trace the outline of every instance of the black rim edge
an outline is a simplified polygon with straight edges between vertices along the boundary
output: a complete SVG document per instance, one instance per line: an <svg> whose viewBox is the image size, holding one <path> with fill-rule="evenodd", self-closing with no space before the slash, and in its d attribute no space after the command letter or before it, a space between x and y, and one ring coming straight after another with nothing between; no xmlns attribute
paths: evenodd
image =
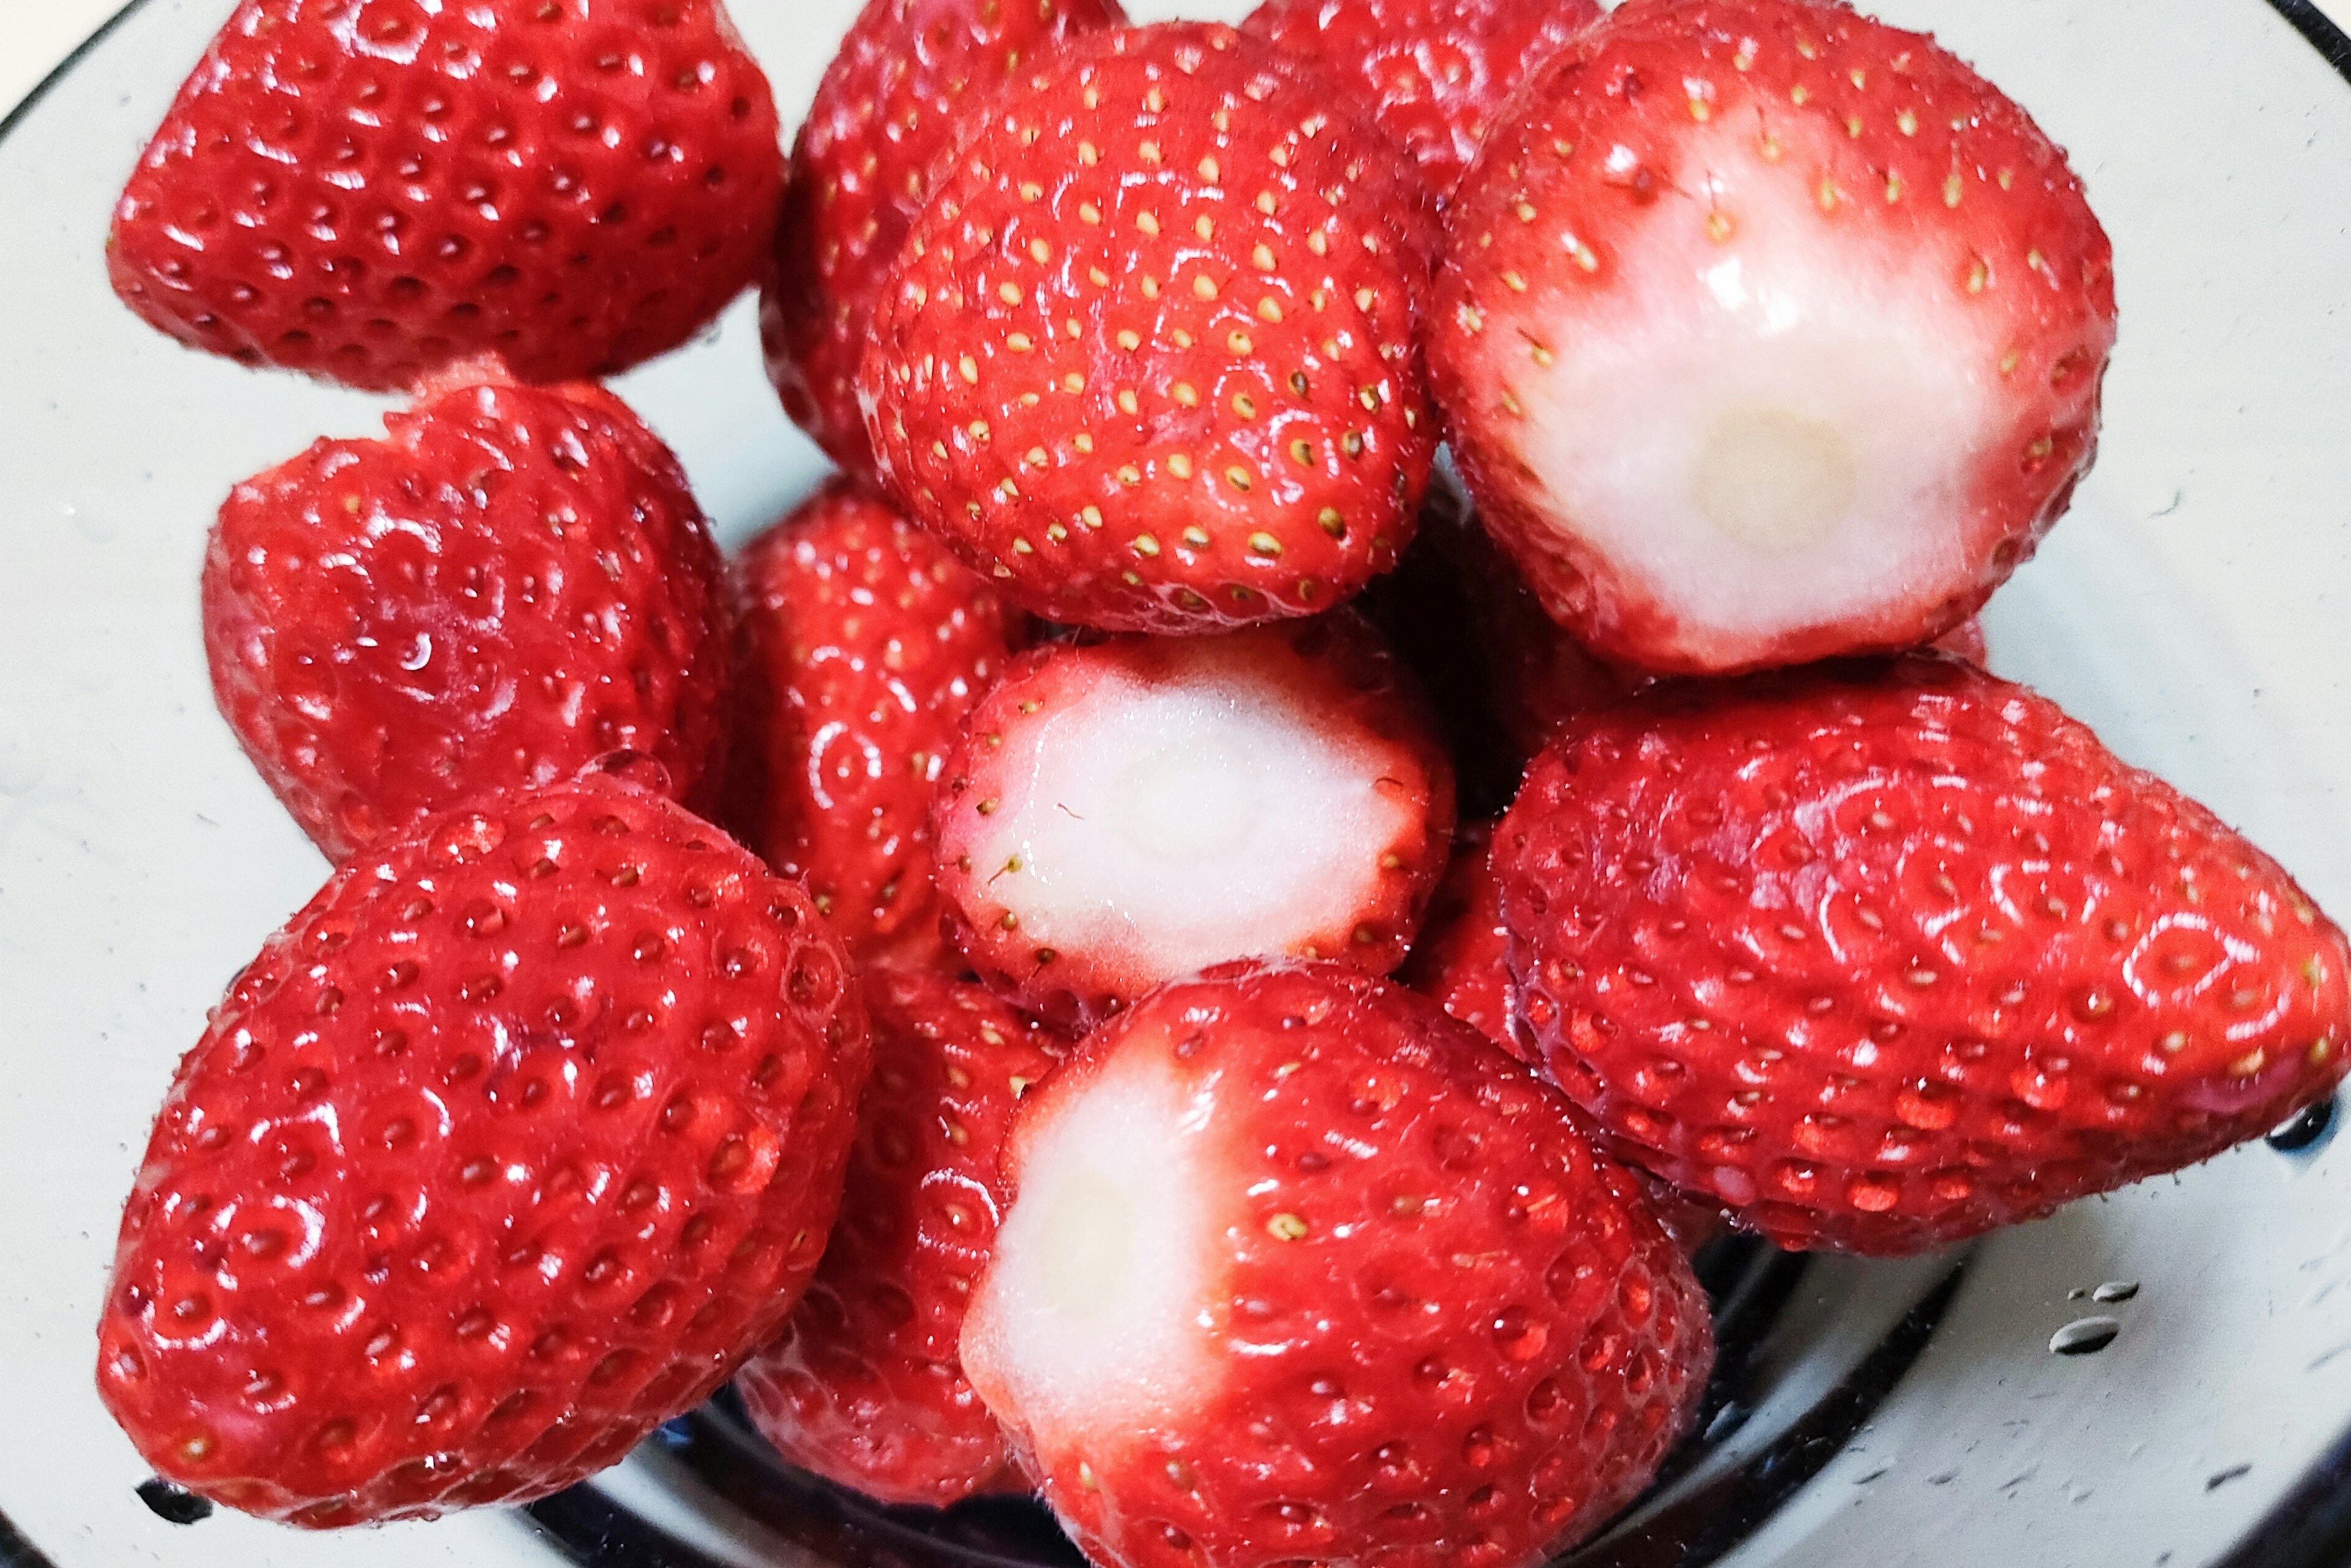
<svg viewBox="0 0 2351 1568"><path fill-rule="evenodd" d="M2313 0L2266 0L2271 6L2347 82L2351 82L2351 37L2322 11Z"/></svg>
<svg viewBox="0 0 2351 1568"><path fill-rule="evenodd" d="M2339 1568L2351 1559L2351 1429L2347 1429L2214 1568ZM583 1485L520 1510L520 1518L561 1554L598 1568L724 1568L717 1561L631 1515ZM151 0L128 0L0 118L0 141L16 131L63 80ZM2351 37L2310 0L2264 0L2336 73L2351 84ZM0 1568L58 1568L56 1564L0 1511ZM593 1534L606 1548L583 1560L564 1545L564 1537L581 1539ZM1956 1270L1937 1292L1945 1305L1959 1280ZM625 1557L606 1554L616 1546L627 1551Z"/></svg>

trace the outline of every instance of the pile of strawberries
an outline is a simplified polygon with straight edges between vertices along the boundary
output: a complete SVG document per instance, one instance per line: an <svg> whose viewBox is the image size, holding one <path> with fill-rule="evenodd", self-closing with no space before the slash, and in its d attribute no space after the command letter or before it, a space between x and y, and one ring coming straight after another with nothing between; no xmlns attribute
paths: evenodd
<svg viewBox="0 0 2351 1568"><path fill-rule="evenodd" d="M411 396L381 439L323 441L229 496L205 559L203 627L220 708L265 779L338 869L234 982L174 1080L128 1203L99 1336L99 1392L162 1476L243 1511L323 1528L538 1497L596 1470L727 1381L790 1461L894 1503L1035 1490L1100 1564L1237 1568L1323 1561L1526 1568L1638 1495L1690 1420L1712 1356L1707 1302L1661 1214L1725 1220L1784 1246L1898 1254L1949 1243L2217 1153L2330 1093L2351 1058L2346 940L2272 860L2032 692L1985 674L1971 616L2054 523L2091 459L2115 315L2109 246L2062 155L2019 109L1933 43L1821 1L1269 0L1241 26L1127 26L1113 0L871 0L785 159L769 90L716 0L244 0L174 103L120 200L108 253L117 292L152 325L214 353ZM842 473L728 562L670 451L596 381L681 344L755 281L771 379Z"/></svg>

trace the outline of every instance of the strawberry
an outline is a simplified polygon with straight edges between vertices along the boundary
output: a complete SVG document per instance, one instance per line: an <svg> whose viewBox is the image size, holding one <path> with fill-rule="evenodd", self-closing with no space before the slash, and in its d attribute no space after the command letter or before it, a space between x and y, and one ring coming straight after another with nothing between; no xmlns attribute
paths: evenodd
<svg viewBox="0 0 2351 1568"><path fill-rule="evenodd" d="M1453 779L1425 705L1360 618L1343 613L1207 638L1058 643L1023 656L972 713L932 804L938 885L949 933L984 981L1024 1010L1083 1029L1169 977L1225 959L1254 956L1329 956L1382 974L1400 964L1444 861L1454 815Z"/></svg>
<svg viewBox="0 0 2351 1568"><path fill-rule="evenodd" d="M1523 1568L1584 1535L1642 1489L1691 1415L1712 1358L1706 1301L1678 1251L1644 1207L1635 1177L1592 1150L1551 1090L1426 999L1338 965L1226 966L1161 989L1092 1038L1024 1103L1007 1144L1011 1200L964 1326L962 1358L972 1383L1009 1432L1066 1529L1102 1568L1235 1568L1281 1562Z"/></svg>
<svg viewBox="0 0 2351 1568"><path fill-rule="evenodd" d="M1396 979L1439 1003L1446 1011L1520 1060L1531 1060L1531 1053L1512 1036L1509 1003L1508 933L1501 924L1499 889L1488 862L1493 823L1463 823L1455 835L1452 858L1430 902L1422 933Z"/></svg>
<svg viewBox="0 0 2351 1568"><path fill-rule="evenodd" d="M1721 673L1924 643L1971 615L2059 517L2093 456L2103 371L2116 333L2110 246L2060 152L2017 106L1932 42L1817 0L1629 0L1532 80L1447 209L1446 254L1429 314L1431 373L1459 463L1487 522L1551 613L1601 658L1667 672Z"/></svg>
<svg viewBox="0 0 2351 1568"><path fill-rule="evenodd" d="M838 477L745 549L740 564L747 601L739 629L743 692L732 789L734 826L781 873L801 878L854 954L928 961L945 953L933 883L929 800L965 714L996 679L1026 625L987 584L883 500Z"/></svg>
<svg viewBox="0 0 2351 1568"><path fill-rule="evenodd" d="M1058 621L1112 630L1193 632L1321 612L1352 595L1405 549L1435 447L1415 341L1429 235L1424 193L1400 161L1279 57L1222 26L1172 24L1089 34L1048 55L996 100L936 180L876 310L858 384L883 480L915 517L1027 609Z"/></svg>
<svg viewBox="0 0 2351 1568"><path fill-rule="evenodd" d="M1606 1146L1785 1246L1900 1254L1958 1239L2216 1154L2327 1094L2351 1061L2351 946L2273 861L2158 779L2123 765L2048 700L1943 654L1917 654L1885 664L1832 665L1715 685L1665 686L1569 722L1534 765L1492 851L1520 1013L1555 1078L1607 1133Z"/></svg>
<svg viewBox="0 0 2351 1568"><path fill-rule="evenodd" d="M1415 158L1436 197L1447 196L1473 161L1495 116L1523 79L1602 15L1597 0L1264 0L1241 24L1241 31L1319 67L1367 99L1371 118Z"/></svg>
<svg viewBox="0 0 2351 1568"><path fill-rule="evenodd" d="M779 1327L817 1260L835 1211L867 1058L866 1021L841 950L801 891L684 809L617 776L593 771L549 789L489 796L381 841L338 871L237 978L177 1072L128 1202L100 1328L98 1391L147 1462L175 1484L243 1511L312 1528L354 1524L545 1495L616 1460L650 1429L701 1401Z"/></svg>
<svg viewBox="0 0 2351 1568"><path fill-rule="evenodd" d="M908 228L925 203L929 165L950 150L964 121L1025 64L1073 34L1123 22L1116 0L1038 0L1007 6L998 0L867 0L824 75L793 148L787 195L761 295L759 320L768 369L787 412L844 469L871 476L873 459L854 386L872 311Z"/></svg>
<svg viewBox="0 0 2351 1568"><path fill-rule="evenodd" d="M544 389L488 382L449 387L386 419L386 440L320 441L300 456L236 486L218 514L202 578L204 633L218 706L266 781L324 852L338 861L390 825L492 789L552 783L613 748L636 748L661 762L684 799L701 800L721 742L727 648L722 561L677 461L616 397L590 385Z"/></svg>
<svg viewBox="0 0 2351 1568"><path fill-rule="evenodd" d="M243 0L178 94L119 201L107 250L115 292L151 325L196 348L373 390L408 389L442 368L489 354L523 380L552 382L614 373L685 342L754 277L781 197L782 163L770 89L716 0L482 0L458 6L404 0Z"/></svg>
<svg viewBox="0 0 2351 1568"><path fill-rule="evenodd" d="M970 1291L991 1249L1000 1206L998 1158L1016 1102L1057 1062L1067 1041L1017 1014L980 987L923 970L871 970L864 986L874 1030L873 1071L861 1109L840 1220L821 1265L779 1340L747 1364L736 1384L756 1427L792 1463L887 1502L938 1507L986 1491L1025 1490L999 1429L963 1375L956 1348Z"/></svg>

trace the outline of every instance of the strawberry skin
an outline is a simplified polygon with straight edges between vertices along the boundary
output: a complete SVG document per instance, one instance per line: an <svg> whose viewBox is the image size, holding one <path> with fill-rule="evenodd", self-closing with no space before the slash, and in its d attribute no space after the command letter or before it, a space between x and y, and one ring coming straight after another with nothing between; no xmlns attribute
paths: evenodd
<svg viewBox="0 0 2351 1568"><path fill-rule="evenodd" d="M1692 1413L1712 1355L1706 1301L1678 1252L1645 1207L1635 1176L1593 1151L1553 1092L1425 998L1337 965L1227 966L1166 987L1094 1036L1020 1108L1007 1151L1013 1198L965 1326L962 1356L971 1380L1012 1435L1058 1515L1091 1560L1108 1568L1232 1568L1285 1561L1520 1568L1585 1535L1643 1488Z"/></svg>
<svg viewBox="0 0 2351 1568"><path fill-rule="evenodd" d="M998 677L1028 627L988 585L881 499L847 478L837 478L746 548L739 563L745 601L738 630L741 695L732 789L732 825L782 874L801 878L855 955L930 961L943 957L927 812L933 790L966 713Z"/></svg>
<svg viewBox="0 0 2351 1568"><path fill-rule="evenodd" d="M2351 946L2276 863L2162 781L2123 765L2048 700L1942 654L1917 654L1885 664L1832 665L1712 686L1667 686L1570 722L1533 766L1493 848L1520 1010L1556 1079L1606 1132L1606 1146L1787 1247L1907 1253L2045 1214L2068 1200L2190 1164L2268 1130L2338 1082L2351 1041Z"/></svg>
<svg viewBox="0 0 2351 1568"><path fill-rule="evenodd" d="M604 752L633 748L661 762L681 799L700 800L715 784L728 664L724 565L677 461L616 397L590 385L542 389L492 382L448 388L387 419L385 440L321 441L298 458L238 486L220 510L202 577L204 633L217 703L256 768L323 852L339 861L387 827L487 790L554 783Z"/></svg>
<svg viewBox="0 0 2351 1568"><path fill-rule="evenodd" d="M616 1460L651 1428L702 1400L779 1326L818 1260L838 1200L868 1052L866 1019L842 951L802 892L682 807L613 775L593 771L549 789L488 797L378 844L335 873L235 981L174 1079L127 1206L99 1333L99 1396L147 1460L168 1480L243 1511L312 1528L348 1525L543 1496Z"/></svg>
<svg viewBox="0 0 2351 1568"><path fill-rule="evenodd" d="M1425 192L1387 146L1270 49L1218 26L1168 24L1075 37L997 99L937 180L878 305L858 387L883 482L914 516L1025 608L1053 620L1107 630L1196 632L1324 611L1394 564L1408 539L1436 444L1415 340L1430 236Z"/></svg>
<svg viewBox="0 0 2351 1568"><path fill-rule="evenodd" d="M1317 67L1364 93L1374 122L1412 154L1438 199L1449 194L1476 156L1494 119L1523 79L1602 15L1593 0L1267 0L1240 25L1243 32Z"/></svg>
<svg viewBox="0 0 2351 1568"><path fill-rule="evenodd" d="M1397 977L1399 982L1437 1002L1447 1012L1520 1060L1531 1060L1529 1051L1516 1040L1510 1027L1508 932L1501 923L1499 887L1488 862L1493 823L1469 823L1456 831L1453 856L1429 905L1424 928Z"/></svg>
<svg viewBox="0 0 2351 1568"><path fill-rule="evenodd" d="M1971 615L2055 523L2094 456L2103 371L2116 334L2111 248L2062 153L2016 105L1931 41L1816 0L1629 0L1531 81L1447 210L1446 255L1429 310L1430 373L1458 463L1490 528L1551 614L1602 659L1665 673L1721 674L1926 643Z"/></svg>
<svg viewBox="0 0 2351 1568"><path fill-rule="evenodd" d="M1302 623L1279 623L1204 639L1121 638L1047 645L1021 657L972 712L931 805L945 929L983 981L1024 1010L1082 1030L1169 977L1248 956L1332 956L1379 975L1400 964L1442 867L1455 816L1453 777L1425 703L1362 619L1345 611Z"/></svg>
<svg viewBox="0 0 2351 1568"><path fill-rule="evenodd" d="M783 211L761 295L760 326L768 370L789 415L845 470L871 476L873 460L854 385L873 308L909 226L925 204L930 164L951 148L965 120L1025 64L1076 33L1123 23L1116 0L867 0L823 78L794 145Z"/></svg>
<svg viewBox="0 0 2351 1568"><path fill-rule="evenodd" d="M839 1221L821 1264L779 1340L747 1364L736 1383L756 1427L790 1462L888 1503L941 1507L983 1491L1026 1490L999 1429L961 1373L957 1344L971 1288L989 1254L1001 1205L998 1157L1016 1102L1056 1064L1068 1041L1019 1015L978 986L921 969L870 970L863 984L873 1029L873 1071L862 1102Z"/></svg>
<svg viewBox="0 0 2351 1568"><path fill-rule="evenodd" d="M119 201L107 251L115 292L150 324L187 344L248 363L299 371L371 391L410 389L440 369L486 354L526 381L558 382L612 374L686 341L755 277L782 193L782 162L770 89L716 0L487 0L463 5L369 5L363 0L244 0L181 89Z"/></svg>

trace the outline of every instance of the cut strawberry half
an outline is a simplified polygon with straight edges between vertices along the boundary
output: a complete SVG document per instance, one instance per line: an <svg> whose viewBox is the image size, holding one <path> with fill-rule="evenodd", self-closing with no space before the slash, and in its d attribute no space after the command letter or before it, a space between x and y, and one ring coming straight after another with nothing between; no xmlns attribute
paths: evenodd
<svg viewBox="0 0 2351 1568"><path fill-rule="evenodd" d="M1555 1093L1427 999L1334 964L1232 965L1164 988L1093 1036L1022 1105L1007 1145L1011 1201L964 1326L966 1373L1024 1452L1050 1504L1091 1560L1108 1568L1174 1568L1286 1562L1524 1568L1592 1530L1640 1490L1692 1414L1711 1358L1706 1301L1681 1255L1646 1209L1633 1175L1594 1153Z"/></svg>
<svg viewBox="0 0 2351 1568"><path fill-rule="evenodd" d="M1165 978L1237 956L1289 955L1335 957L1379 974L1399 964L1444 860L1454 815L1453 779L1424 704L1360 618L1345 612L1305 623L1189 640L1121 639L1043 648L1020 660L973 713L932 808L938 881L950 931L983 979L1024 1008L1059 1021L1089 1024Z"/></svg>
<svg viewBox="0 0 2351 1568"><path fill-rule="evenodd" d="M1601 656L1661 671L1716 673L1917 645L1959 624L2022 561L2062 512L2094 452L2102 372L2116 329L2110 246L2060 152L2017 106L1928 39L1806 0L1633 0L1578 41L1525 94L1452 203L1429 343L1433 376L1460 463L1489 524L1553 616Z"/></svg>

